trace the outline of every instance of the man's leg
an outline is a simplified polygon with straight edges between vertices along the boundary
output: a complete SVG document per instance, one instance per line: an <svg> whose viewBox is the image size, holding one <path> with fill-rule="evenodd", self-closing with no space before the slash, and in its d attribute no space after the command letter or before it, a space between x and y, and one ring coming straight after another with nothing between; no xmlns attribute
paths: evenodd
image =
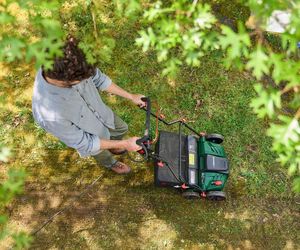
<svg viewBox="0 0 300 250"><path fill-rule="evenodd" d="M115 129L110 129L110 139L113 140L122 140L123 137L126 133L128 131L128 127L126 123L118 116L114 113L114 119ZM126 150L124 149L111 149L110 152L116 155L122 154L126 152Z"/></svg>
<svg viewBox="0 0 300 250"><path fill-rule="evenodd" d="M111 140L121 140L126 133L127 133L128 129L128 125L118 116L114 113L114 121L115 129L111 130L113 129L110 130Z"/></svg>
<svg viewBox="0 0 300 250"><path fill-rule="evenodd" d="M117 161L113 156L111 152L107 150L103 150L98 154L93 156L93 157L96 161L99 164L97 165L102 165L107 168L111 168Z"/></svg>
<svg viewBox="0 0 300 250"><path fill-rule="evenodd" d="M111 169L117 173L121 174L130 172L130 168L125 164L116 160L113 156L113 154L108 150L103 150L97 155L93 156L99 165L102 165L106 167ZM118 116L114 113L114 119L115 129L110 129L110 133L111 135L110 139L113 140L121 140L128 130L128 127L126 123Z"/></svg>
<svg viewBox="0 0 300 250"><path fill-rule="evenodd" d="M130 172L131 171L130 167L125 164L122 162L115 160L111 152L107 150L103 150L102 152L97 155L93 156L96 161L98 164L110 169L115 172L119 174L126 174Z"/></svg>

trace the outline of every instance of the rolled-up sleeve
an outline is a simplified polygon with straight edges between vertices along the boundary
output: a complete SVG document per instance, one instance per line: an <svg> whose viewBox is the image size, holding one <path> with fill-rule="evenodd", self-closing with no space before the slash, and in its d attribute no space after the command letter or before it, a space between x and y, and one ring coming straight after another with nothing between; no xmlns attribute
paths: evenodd
<svg viewBox="0 0 300 250"><path fill-rule="evenodd" d="M112 81L108 76L103 73L97 68L96 70L96 74L92 77L92 81L93 81L96 87L99 91L102 91L106 89L111 85Z"/></svg>
<svg viewBox="0 0 300 250"><path fill-rule="evenodd" d="M81 129L75 125L71 122L66 120L57 120L53 121L46 121L44 128L63 142L68 146L76 149L81 157L84 157L92 155L96 155L100 153L100 138L97 136L86 132Z"/></svg>

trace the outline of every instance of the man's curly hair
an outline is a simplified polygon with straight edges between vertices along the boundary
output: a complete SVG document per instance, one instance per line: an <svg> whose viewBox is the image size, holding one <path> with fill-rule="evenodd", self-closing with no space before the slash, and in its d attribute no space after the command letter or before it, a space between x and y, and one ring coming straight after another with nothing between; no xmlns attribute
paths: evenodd
<svg viewBox="0 0 300 250"><path fill-rule="evenodd" d="M55 57L52 70L43 71L44 76L49 77L49 78L66 82L66 86L70 85L71 82L84 80L94 75L95 73L95 67L87 62L84 54L82 50L78 46L78 42L73 36L69 35L62 49L63 51L63 57Z"/></svg>

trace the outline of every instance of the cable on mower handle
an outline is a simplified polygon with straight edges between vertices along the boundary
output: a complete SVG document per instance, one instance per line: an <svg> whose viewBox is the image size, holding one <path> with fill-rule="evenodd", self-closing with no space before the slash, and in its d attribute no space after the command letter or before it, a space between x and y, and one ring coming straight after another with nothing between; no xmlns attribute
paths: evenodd
<svg viewBox="0 0 300 250"><path fill-rule="evenodd" d="M142 147L143 148L137 151L137 152L143 155L145 159L147 159L149 155L149 151L151 151L151 144L152 142L150 136L150 120L151 116L156 117L157 121L161 121L163 123L168 126L176 124L179 124L180 130L182 125L200 137L203 136L201 133L199 133L188 125L184 119L179 119L169 122L165 121L163 118L152 112L151 111L151 102L149 97L142 97L141 100L146 103L146 107L140 108L146 111L145 131L143 137L142 137L136 141L136 144Z"/></svg>
<svg viewBox="0 0 300 250"><path fill-rule="evenodd" d="M168 122L162 117L159 116L151 111L151 106L150 109L143 107L142 109L146 111L147 113L147 118L149 115L149 128L150 126L150 116L156 117L155 118L159 121L168 126L169 126L180 123L195 134L200 137L203 136L203 133L200 133L198 132L189 125L187 124L185 119L178 119ZM149 104L150 104L150 100L149 97L143 97L142 100L147 103L149 100ZM147 125L147 119L146 121L146 127Z"/></svg>

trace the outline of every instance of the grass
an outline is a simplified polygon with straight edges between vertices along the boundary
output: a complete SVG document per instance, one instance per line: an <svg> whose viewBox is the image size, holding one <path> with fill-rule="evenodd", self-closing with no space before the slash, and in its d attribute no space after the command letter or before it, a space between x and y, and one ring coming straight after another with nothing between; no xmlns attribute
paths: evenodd
<svg viewBox="0 0 300 250"><path fill-rule="evenodd" d="M267 125L266 121L258 120L249 107L249 102L254 95L253 80L248 74L224 69L215 55L204 58L201 67L194 69L183 68L175 80L161 77L161 68L152 52L145 54L134 45L136 27L116 21L112 26L116 43L111 62L98 64L100 68L109 75L122 87L132 92L145 94L157 101L163 112L169 120L181 117L186 117L197 131L217 132L225 136L224 145L230 160L231 172L227 188L228 200L223 203L214 203L203 200L197 201L185 201L175 190L154 188L153 183L153 168L151 164L133 165L125 156L124 161L132 165L133 172L127 176L117 176L98 166L91 158L81 159L74 150L66 148L63 144L34 124L31 112L31 94L35 72L32 65L2 65L8 71L0 88L0 95L7 93L6 104L1 106L0 121L0 140L13 148L14 156L8 164L2 164L1 174L10 167L25 168L28 175L24 194L18 197L8 208L10 215L10 227L30 231L36 228L48 218L62 207L70 203L71 199L98 176L102 176L100 181L68 210L58 217L34 238L32 249L285 249L297 249L300 245L299 197L295 197L290 190L290 182L285 171L275 161L275 156L271 151L271 140L264 135ZM144 123L145 114L125 100L102 93L103 100L129 124L130 135L142 135Z"/></svg>

